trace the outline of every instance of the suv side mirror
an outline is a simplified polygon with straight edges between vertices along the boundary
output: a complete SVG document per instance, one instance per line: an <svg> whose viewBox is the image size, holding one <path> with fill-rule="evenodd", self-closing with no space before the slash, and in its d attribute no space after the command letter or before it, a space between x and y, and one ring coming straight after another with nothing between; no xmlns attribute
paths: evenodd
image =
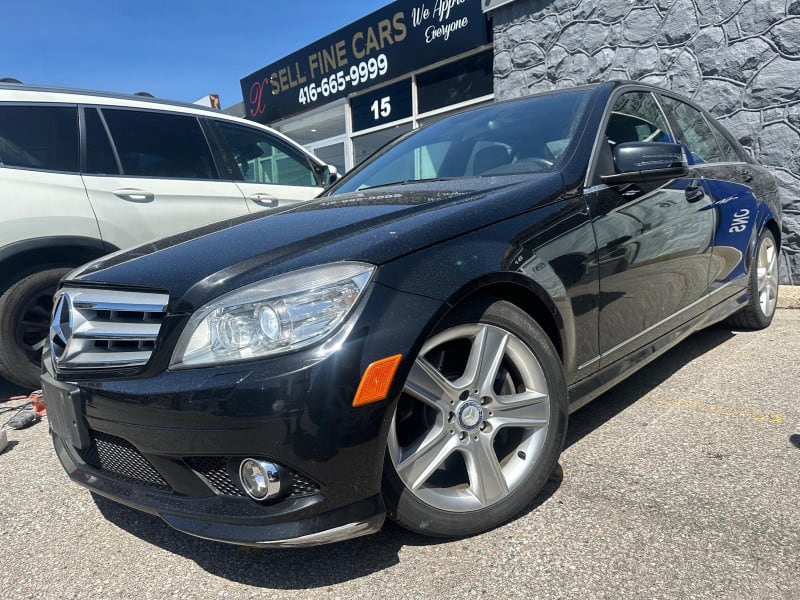
<svg viewBox="0 0 800 600"><path fill-rule="evenodd" d="M323 183L325 187L329 186L339 180L342 176L338 171L337 167L329 164L324 167L322 172L323 178Z"/></svg>
<svg viewBox="0 0 800 600"><path fill-rule="evenodd" d="M616 174L601 176L601 182L608 184L618 184L662 180L683 177L688 174L688 164L681 144L654 142L627 142L616 145L613 151Z"/></svg>

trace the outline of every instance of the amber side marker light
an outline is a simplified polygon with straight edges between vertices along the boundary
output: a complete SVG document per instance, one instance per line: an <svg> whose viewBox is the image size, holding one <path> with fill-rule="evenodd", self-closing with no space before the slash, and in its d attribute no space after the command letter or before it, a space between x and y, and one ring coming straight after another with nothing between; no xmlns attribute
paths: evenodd
<svg viewBox="0 0 800 600"><path fill-rule="evenodd" d="M397 369L402 358L402 354L397 354L377 361L370 364L365 371L351 406L356 407L380 401L386 398L387 395Z"/></svg>

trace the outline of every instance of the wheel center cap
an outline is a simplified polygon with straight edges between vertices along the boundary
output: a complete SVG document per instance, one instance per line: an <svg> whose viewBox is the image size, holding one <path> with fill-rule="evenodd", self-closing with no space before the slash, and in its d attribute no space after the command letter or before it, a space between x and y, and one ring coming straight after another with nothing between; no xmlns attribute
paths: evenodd
<svg viewBox="0 0 800 600"><path fill-rule="evenodd" d="M484 413L482 407L477 401L471 400L467 400L458 407L457 414L458 425L465 430L472 430L478 427L483 420Z"/></svg>

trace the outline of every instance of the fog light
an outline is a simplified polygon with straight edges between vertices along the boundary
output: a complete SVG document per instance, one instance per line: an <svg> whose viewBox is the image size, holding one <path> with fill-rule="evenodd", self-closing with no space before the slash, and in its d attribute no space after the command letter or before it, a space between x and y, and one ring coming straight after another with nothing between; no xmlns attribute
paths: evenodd
<svg viewBox="0 0 800 600"><path fill-rule="evenodd" d="M239 470L239 477L245 491L251 498L261 501L275 497L280 493L281 485L280 475L278 467L273 463L257 459L247 458L241 462Z"/></svg>

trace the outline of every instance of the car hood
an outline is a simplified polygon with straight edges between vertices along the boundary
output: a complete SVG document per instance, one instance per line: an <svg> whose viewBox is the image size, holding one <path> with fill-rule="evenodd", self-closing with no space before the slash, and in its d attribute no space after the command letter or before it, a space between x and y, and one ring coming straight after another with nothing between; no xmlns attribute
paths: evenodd
<svg viewBox="0 0 800 600"><path fill-rule="evenodd" d="M217 223L110 255L88 264L70 274L67 279L82 285L96 284L166 290L170 295L170 312L192 311L217 296L247 284L304 267L345 260L358 260L379 265L423 248L554 201L562 190L562 180L558 173L422 182L367 189L338 196L324 196L303 204Z"/></svg>

